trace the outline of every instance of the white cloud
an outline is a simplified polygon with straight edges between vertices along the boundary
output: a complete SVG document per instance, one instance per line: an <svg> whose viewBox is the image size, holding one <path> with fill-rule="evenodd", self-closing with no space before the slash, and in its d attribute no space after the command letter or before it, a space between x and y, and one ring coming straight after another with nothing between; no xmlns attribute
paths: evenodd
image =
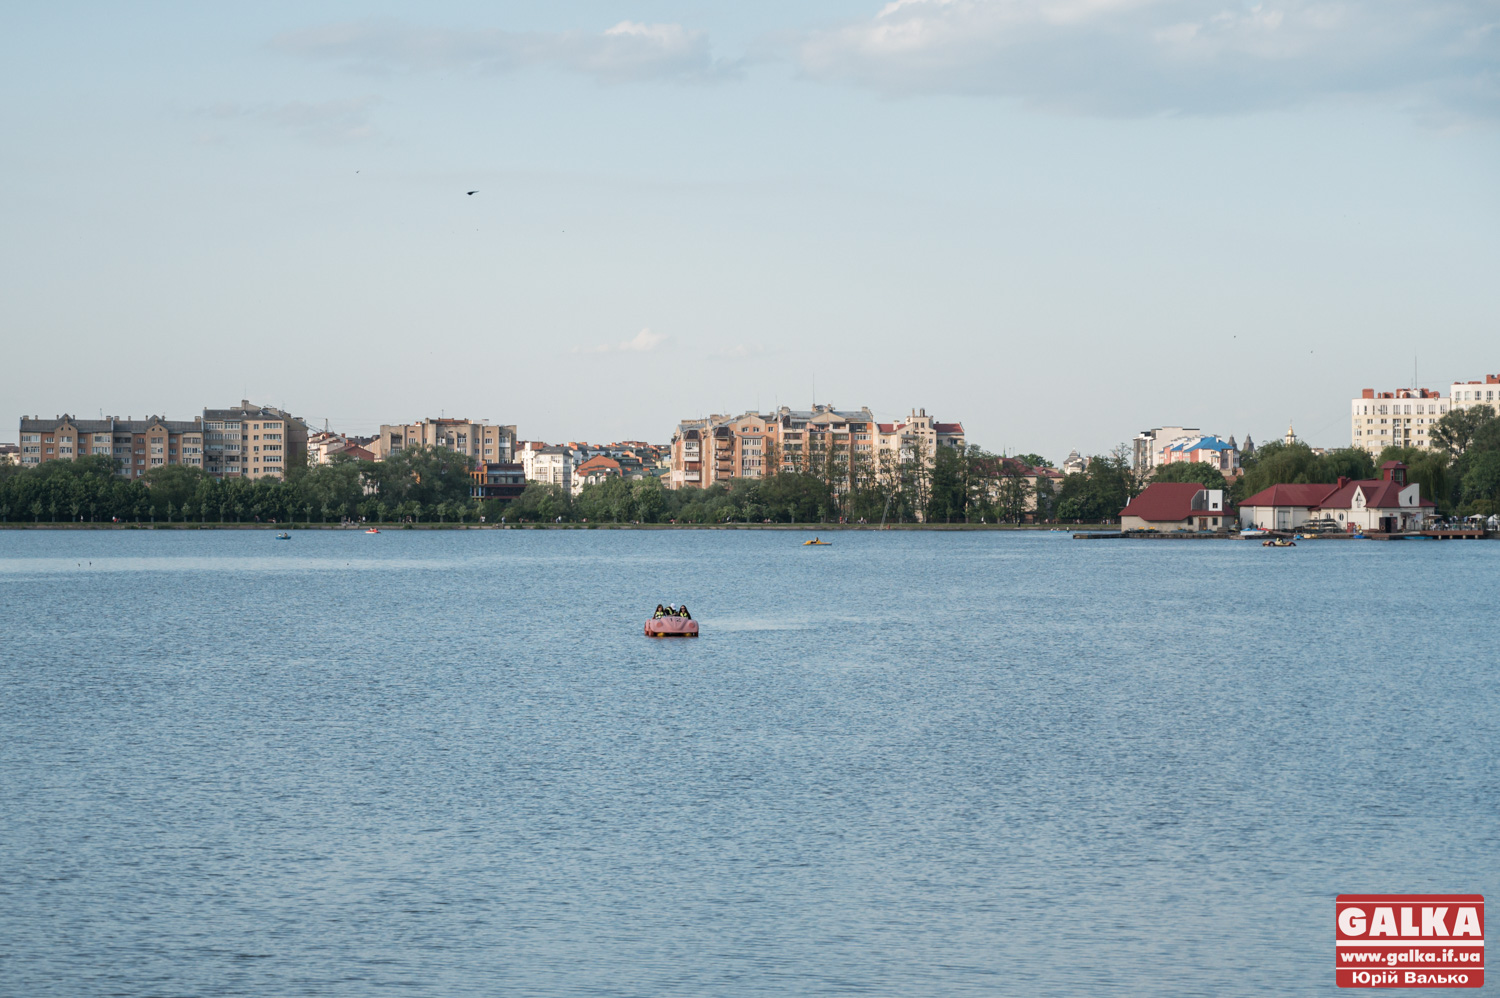
<svg viewBox="0 0 1500 998"><path fill-rule="evenodd" d="M383 73L442 71L478 74L500 74L534 66L547 66L576 72L610 83L655 80L702 82L735 74L735 66L715 60L707 33L674 24L652 24L624 21L603 31L515 32L494 29L466 30L420 27L390 22L365 21L330 25L283 34L273 40L274 47L300 55L338 61L361 71Z"/></svg>
<svg viewBox="0 0 1500 998"><path fill-rule="evenodd" d="M654 332L648 328L642 328L632 339L620 344L620 351L650 352L666 342L668 338L666 334Z"/></svg>
<svg viewBox="0 0 1500 998"><path fill-rule="evenodd" d="M642 328L632 339L620 342L617 346L602 344L586 347L570 347L570 352L576 354L586 354L616 352L649 352L668 342L670 338L667 334L655 332L648 328Z"/></svg>
<svg viewBox="0 0 1500 998"><path fill-rule="evenodd" d="M802 35L795 47L795 60L806 77L857 84L894 96L928 93L995 94L1053 110L1106 114L1225 113L1287 106L1330 96L1371 95L1446 116L1500 117L1500 10L1492 0L1287 0L1209 5L1193 0L893 0L871 18Z"/></svg>

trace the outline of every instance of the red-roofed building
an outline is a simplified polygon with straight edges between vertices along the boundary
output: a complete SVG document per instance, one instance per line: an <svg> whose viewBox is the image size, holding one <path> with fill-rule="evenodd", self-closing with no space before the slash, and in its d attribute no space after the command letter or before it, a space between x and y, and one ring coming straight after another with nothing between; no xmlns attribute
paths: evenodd
<svg viewBox="0 0 1500 998"><path fill-rule="evenodd" d="M1388 461L1382 467L1382 478L1378 480L1351 480L1344 477L1333 483L1285 484L1272 486L1244 500L1239 507L1240 526L1287 531L1295 530L1316 519L1343 530L1398 532L1422 529L1435 510L1435 503L1420 498L1420 485L1406 480L1407 467L1400 462Z"/></svg>
<svg viewBox="0 0 1500 998"><path fill-rule="evenodd" d="M622 477L622 466L618 460L599 454L578 465L573 472L573 480L575 493L586 485L599 483L611 477Z"/></svg>
<svg viewBox="0 0 1500 998"><path fill-rule="evenodd" d="M1150 485L1130 502L1120 513L1122 531L1145 530L1162 532L1181 531L1218 531L1226 528L1231 522L1224 509L1223 490L1209 489L1199 483L1180 483L1158 482Z"/></svg>

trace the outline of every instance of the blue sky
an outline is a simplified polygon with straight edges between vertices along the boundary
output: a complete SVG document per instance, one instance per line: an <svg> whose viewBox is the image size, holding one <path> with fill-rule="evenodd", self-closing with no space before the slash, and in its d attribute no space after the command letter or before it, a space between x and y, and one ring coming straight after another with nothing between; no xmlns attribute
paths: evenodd
<svg viewBox="0 0 1500 998"><path fill-rule="evenodd" d="M11 5L0 17L0 264L5 345L0 440L10 440L22 412L185 416L247 396L353 432L442 412L515 423L528 439L667 438L678 418L818 400L895 417L914 405L965 423L973 440L993 449L1101 452L1146 426L1181 423L1264 440L1294 422L1313 444L1347 444L1346 401L1364 387L1434 386L1500 371L1500 3L1207 4L1160 0L909 0L838 3L280 4Z"/></svg>

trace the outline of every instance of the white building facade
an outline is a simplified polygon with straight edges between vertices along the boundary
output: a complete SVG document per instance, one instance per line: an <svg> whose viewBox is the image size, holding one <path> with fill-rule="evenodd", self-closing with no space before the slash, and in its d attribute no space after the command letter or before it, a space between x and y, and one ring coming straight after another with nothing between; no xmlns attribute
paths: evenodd
<svg viewBox="0 0 1500 998"><path fill-rule="evenodd" d="M1351 445L1377 456L1387 446L1427 448L1431 446L1431 427L1451 408L1451 402L1432 389L1403 389L1386 392L1364 389L1360 397L1353 399L1351 405Z"/></svg>

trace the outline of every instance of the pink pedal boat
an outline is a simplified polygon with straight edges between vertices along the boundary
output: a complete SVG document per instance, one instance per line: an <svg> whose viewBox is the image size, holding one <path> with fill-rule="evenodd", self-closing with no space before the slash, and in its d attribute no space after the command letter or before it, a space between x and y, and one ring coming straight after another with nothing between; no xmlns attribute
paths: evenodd
<svg viewBox="0 0 1500 998"><path fill-rule="evenodd" d="M646 636L656 638L687 637L695 638L699 636L699 627L698 622L690 618L672 615L650 619L645 622L644 632Z"/></svg>

